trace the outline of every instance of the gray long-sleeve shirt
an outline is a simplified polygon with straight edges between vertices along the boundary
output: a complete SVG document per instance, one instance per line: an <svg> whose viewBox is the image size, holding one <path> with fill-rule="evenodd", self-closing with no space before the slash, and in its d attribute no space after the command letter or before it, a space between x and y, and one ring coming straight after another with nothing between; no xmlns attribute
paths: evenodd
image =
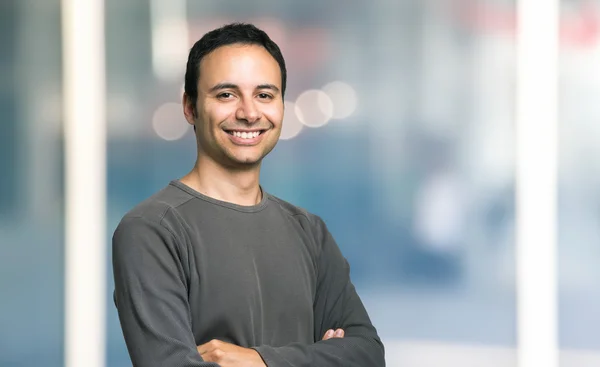
<svg viewBox="0 0 600 367"><path fill-rule="evenodd" d="M195 347L215 339L255 349L269 367L377 367L385 365L383 346L349 277L349 267L333 238L320 218L266 193L260 203L254 206L241 206L204 196L178 181L172 181L168 186L129 212L122 220L113 236L113 262L115 285L115 301L128 350L134 366L212 367L218 364L204 362ZM345 337L341 339L320 340L327 329L345 329Z"/></svg>

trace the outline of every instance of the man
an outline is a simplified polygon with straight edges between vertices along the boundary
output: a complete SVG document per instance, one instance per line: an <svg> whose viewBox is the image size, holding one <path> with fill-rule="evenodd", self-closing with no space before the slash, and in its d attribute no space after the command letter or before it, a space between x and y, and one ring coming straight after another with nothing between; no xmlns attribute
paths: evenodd
<svg viewBox="0 0 600 367"><path fill-rule="evenodd" d="M385 365L383 346L349 278L349 267L322 219L265 192L259 184L261 161L276 146L282 126L286 80L285 62L277 45L262 31L251 25L234 23L207 33L191 49L186 71L183 111L187 120L194 128L197 140L197 161L191 171L136 207L123 218L113 237L113 259L115 286L115 301L129 353L135 366L308 367L344 366L349 367L376 367Z"/></svg>

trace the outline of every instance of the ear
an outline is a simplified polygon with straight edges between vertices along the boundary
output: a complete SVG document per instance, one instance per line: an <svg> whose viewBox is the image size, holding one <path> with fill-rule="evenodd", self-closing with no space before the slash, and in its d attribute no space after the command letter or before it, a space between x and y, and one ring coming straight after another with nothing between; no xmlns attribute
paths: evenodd
<svg viewBox="0 0 600 367"><path fill-rule="evenodd" d="M182 99L183 112L187 122L195 127L196 113L196 109L195 102L197 101L193 101L186 93L184 93Z"/></svg>

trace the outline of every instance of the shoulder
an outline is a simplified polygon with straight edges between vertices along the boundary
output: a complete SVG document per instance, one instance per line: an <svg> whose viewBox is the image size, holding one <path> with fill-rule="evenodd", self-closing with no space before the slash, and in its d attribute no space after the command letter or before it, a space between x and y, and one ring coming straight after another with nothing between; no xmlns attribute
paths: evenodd
<svg viewBox="0 0 600 367"><path fill-rule="evenodd" d="M192 199L193 196L173 185L170 184L137 205L124 215L115 230L114 238L121 234L134 233L138 236L146 232L150 232L163 233L164 237L170 235L174 237L182 223L181 216L178 214L179 208Z"/></svg>
<svg viewBox="0 0 600 367"><path fill-rule="evenodd" d="M294 221L298 222L303 229L311 234L317 242L321 242L323 238L328 232L327 226L321 217L301 207L297 206L275 196L269 194L269 200L284 214L289 216Z"/></svg>
<svg viewBox="0 0 600 367"><path fill-rule="evenodd" d="M123 219L128 220L136 218L140 218L152 222L160 222L171 212L175 211L184 204L193 199L193 196L177 187L172 184L168 185L137 205L124 215Z"/></svg>
<svg viewBox="0 0 600 367"><path fill-rule="evenodd" d="M321 221L322 221L320 217L316 215L301 207L295 205L289 202L268 193L269 197L268 198L271 202L274 205L285 214L291 217L297 217L298 220L302 220L307 221L311 224L314 225Z"/></svg>

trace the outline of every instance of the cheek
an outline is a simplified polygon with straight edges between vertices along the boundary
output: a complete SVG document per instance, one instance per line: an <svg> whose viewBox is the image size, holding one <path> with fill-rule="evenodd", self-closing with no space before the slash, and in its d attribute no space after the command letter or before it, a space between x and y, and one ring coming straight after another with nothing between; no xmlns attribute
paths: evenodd
<svg viewBox="0 0 600 367"><path fill-rule="evenodd" d="M277 106L268 106L267 108L263 109L263 113L265 117L277 127L280 127L282 123L283 119L284 113L283 107Z"/></svg>
<svg viewBox="0 0 600 367"><path fill-rule="evenodd" d="M227 105L223 105L216 104L212 105L206 106L203 112L203 118L205 130L209 131L219 127L219 126L223 121L230 120L235 114L235 109Z"/></svg>

